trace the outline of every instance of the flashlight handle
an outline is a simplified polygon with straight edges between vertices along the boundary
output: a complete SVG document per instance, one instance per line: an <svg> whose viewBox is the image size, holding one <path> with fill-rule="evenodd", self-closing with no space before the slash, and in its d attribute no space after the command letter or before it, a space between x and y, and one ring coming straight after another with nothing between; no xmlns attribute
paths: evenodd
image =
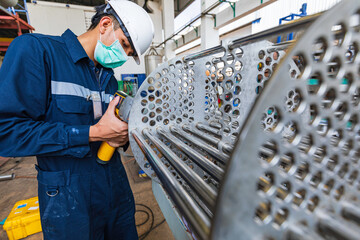
<svg viewBox="0 0 360 240"><path fill-rule="evenodd" d="M97 162L101 164L105 164L109 162L112 157L114 153L116 148L111 146L106 142L102 142L102 143L98 151L97 156Z"/></svg>

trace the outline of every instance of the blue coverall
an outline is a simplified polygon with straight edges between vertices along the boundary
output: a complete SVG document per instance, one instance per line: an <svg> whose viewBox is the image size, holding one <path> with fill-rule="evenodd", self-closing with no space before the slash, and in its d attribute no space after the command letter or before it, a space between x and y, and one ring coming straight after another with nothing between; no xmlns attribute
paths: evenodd
<svg viewBox="0 0 360 240"><path fill-rule="evenodd" d="M25 34L13 40L6 54L0 70L0 156L8 157L37 156L38 192L41 220L44 238L51 240L64 239L68 240L109 239L138 239L134 217L135 207L133 195L123 166L119 154L115 153L108 165L97 164L96 157L100 142L89 143L89 127L97 122L94 118L92 95L98 93L101 97L103 114L106 109L110 98L117 89L117 82L111 69L95 66L93 61L89 59L85 51L74 33L67 29L62 36L52 36L37 34Z"/></svg>

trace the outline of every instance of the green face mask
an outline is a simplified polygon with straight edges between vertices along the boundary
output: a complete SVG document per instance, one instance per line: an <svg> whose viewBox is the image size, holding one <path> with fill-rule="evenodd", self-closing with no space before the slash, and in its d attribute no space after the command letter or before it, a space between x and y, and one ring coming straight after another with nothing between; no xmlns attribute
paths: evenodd
<svg viewBox="0 0 360 240"><path fill-rule="evenodd" d="M94 55L95 60L104 67L109 68L115 68L123 65L128 59L128 57L119 41L115 36L114 29L113 30L114 37L116 40L109 46L104 45L101 41L101 33L100 36L100 40L98 40L95 50Z"/></svg>

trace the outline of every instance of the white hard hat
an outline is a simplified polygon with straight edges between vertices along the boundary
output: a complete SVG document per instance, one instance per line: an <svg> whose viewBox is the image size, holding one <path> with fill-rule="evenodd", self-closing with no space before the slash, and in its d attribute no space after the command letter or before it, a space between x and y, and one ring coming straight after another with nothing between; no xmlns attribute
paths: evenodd
<svg viewBox="0 0 360 240"><path fill-rule="evenodd" d="M135 51L134 59L138 65L140 64L140 60L139 56L145 53L151 44L154 36L154 26L152 21L149 15L143 8L136 4L130 1L122 0L109 0L108 3L115 12L117 16L120 20L120 25L123 24L127 31L130 38Z"/></svg>

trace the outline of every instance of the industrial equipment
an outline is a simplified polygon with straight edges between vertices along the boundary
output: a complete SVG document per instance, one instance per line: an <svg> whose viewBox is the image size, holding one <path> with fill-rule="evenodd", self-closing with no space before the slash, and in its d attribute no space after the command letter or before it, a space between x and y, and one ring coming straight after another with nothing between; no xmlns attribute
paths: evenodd
<svg viewBox="0 0 360 240"><path fill-rule="evenodd" d="M135 96L129 123L130 143L136 160L149 177L161 183L174 204L178 213L198 239L358 239L360 235L360 180L359 175L360 137L360 69L358 52L360 44L360 2L356 0L345 0L325 13L300 19L290 24L282 25L267 31L225 43L220 46L181 58L176 58L163 64L150 74ZM296 40L277 43L278 36L293 33Z"/></svg>
<svg viewBox="0 0 360 240"><path fill-rule="evenodd" d="M115 97L119 96L119 101L115 108L115 113L116 117L125 122L128 123L129 119L130 112L133 102L133 98L122 91L118 91L114 94L114 98ZM112 157L116 149L108 144L108 143L104 141L100 146L100 147L97 154L97 162L101 164L107 164L110 160Z"/></svg>
<svg viewBox="0 0 360 240"><path fill-rule="evenodd" d="M149 51L147 53L144 57L145 61L145 71L147 75L148 75L156 69L162 62L162 56L158 54L155 48L154 47L150 47Z"/></svg>

